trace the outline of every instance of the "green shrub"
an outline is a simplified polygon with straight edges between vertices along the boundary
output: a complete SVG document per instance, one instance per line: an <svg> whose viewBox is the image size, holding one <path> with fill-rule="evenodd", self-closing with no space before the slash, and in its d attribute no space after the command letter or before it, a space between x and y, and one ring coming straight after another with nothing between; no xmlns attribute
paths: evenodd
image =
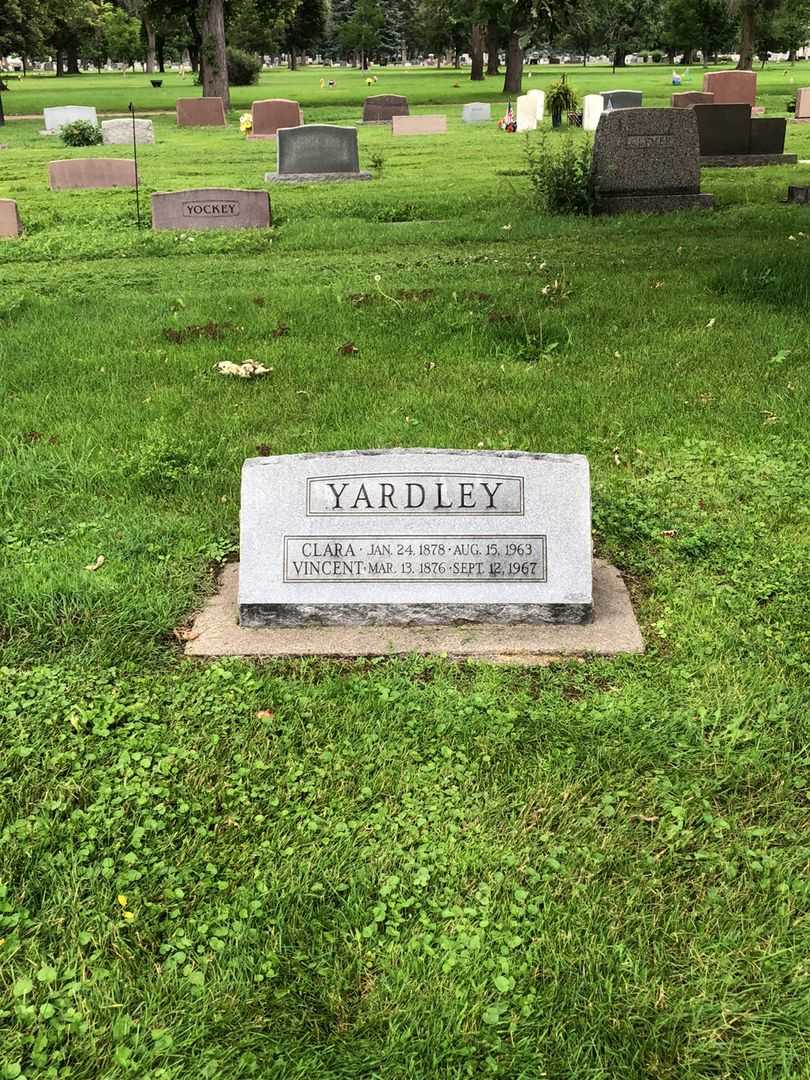
<svg viewBox="0 0 810 1080"><path fill-rule="evenodd" d="M544 135L538 140L526 142L527 170L535 201L545 213L570 213L593 214L596 204L596 192L592 172L592 143L590 139L582 141L574 137L568 136L561 140Z"/></svg>
<svg viewBox="0 0 810 1080"><path fill-rule="evenodd" d="M90 146L102 143L102 132L100 126L84 120L76 120L62 126L59 133L64 144L68 146Z"/></svg>
<svg viewBox="0 0 810 1080"><path fill-rule="evenodd" d="M256 54L233 48L228 48L226 52L227 60L228 79L230 85L239 86L255 85L259 80L262 67L262 58Z"/></svg>

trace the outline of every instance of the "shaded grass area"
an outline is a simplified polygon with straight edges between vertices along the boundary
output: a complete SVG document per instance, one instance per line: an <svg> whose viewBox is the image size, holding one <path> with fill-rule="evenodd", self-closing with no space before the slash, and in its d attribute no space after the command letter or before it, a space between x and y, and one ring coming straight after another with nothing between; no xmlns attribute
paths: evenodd
<svg viewBox="0 0 810 1080"><path fill-rule="evenodd" d="M704 172L719 210L654 219L541 219L528 201L522 140L454 121L446 139L393 139L387 131L361 128L361 160L385 159L371 184L272 191L275 227L267 233L138 234L131 192L48 192L45 165L54 154L33 123L9 124L0 161L0 194L18 197L28 234L2 246L0 265L0 768L0 1066L10 1076L71 1078L324 1077L692 1078L805 1076L808 1050L808 598L807 210L781 204L788 183L808 182L808 167ZM214 569L238 547L238 469L252 455L402 444L587 453L593 472L595 548L624 570L649 648L644 657L562 664L534 672L416 659L365 663L187 664L172 632L212 587ZM229 131L182 132L159 118L156 146L142 148L144 191L207 183L258 187L274 153ZM214 367L221 360L256 359L274 369L264 381L225 380ZM810 131L790 129L790 149L810 158Z"/></svg>

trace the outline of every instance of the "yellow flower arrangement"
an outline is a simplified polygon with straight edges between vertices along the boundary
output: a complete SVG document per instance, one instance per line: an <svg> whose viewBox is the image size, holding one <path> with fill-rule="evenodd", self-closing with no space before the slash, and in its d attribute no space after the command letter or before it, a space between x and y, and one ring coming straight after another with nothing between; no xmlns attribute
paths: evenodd
<svg viewBox="0 0 810 1080"><path fill-rule="evenodd" d="M240 130L242 134L249 134L252 130L252 113L245 113L240 116Z"/></svg>

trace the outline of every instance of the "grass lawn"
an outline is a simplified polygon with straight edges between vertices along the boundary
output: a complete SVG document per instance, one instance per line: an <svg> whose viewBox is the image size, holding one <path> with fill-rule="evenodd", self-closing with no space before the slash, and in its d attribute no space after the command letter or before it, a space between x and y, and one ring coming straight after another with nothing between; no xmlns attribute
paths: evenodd
<svg viewBox="0 0 810 1080"><path fill-rule="evenodd" d="M655 218L543 219L530 204L522 138L460 123L460 102L487 96L446 74L401 71L377 84L451 116L447 137L394 139L386 129L360 128L361 163L378 174L367 184L272 189L274 228L266 233L138 233L131 192L49 192L46 164L55 157L127 154L126 148L71 150L38 135L39 121L12 121L2 131L0 197L17 197L27 235L0 244L0 1076L65 1080L298 1078L408 1080L493 1076L527 1080L807 1078L810 1048L809 519L810 210L783 204L788 183L810 184L810 166L703 172L717 211ZM593 467L595 548L625 572L648 646L647 655L521 670L416 658L366 663L187 663L173 632L211 589L216 566L237 551L239 468L247 455L379 446L487 447L587 454ZM171 117L156 117L157 145L139 148L144 193L205 184L260 187L275 150L228 129L178 130ZM355 74L351 99L319 104L316 73L269 75L260 89L303 100L309 120L358 118L365 89ZM274 367L264 381L226 380L214 364L251 358ZM787 149L810 159L810 127L790 125ZM664 104L666 71L621 73L626 85L656 82ZM775 101L792 75L775 68L762 79ZM21 112L55 100L32 78L31 99ZM606 71L580 80L609 87Z"/></svg>

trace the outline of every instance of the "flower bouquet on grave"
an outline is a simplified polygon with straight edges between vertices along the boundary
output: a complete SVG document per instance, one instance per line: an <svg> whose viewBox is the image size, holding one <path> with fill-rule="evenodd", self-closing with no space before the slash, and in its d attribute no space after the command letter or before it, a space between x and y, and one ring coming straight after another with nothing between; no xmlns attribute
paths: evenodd
<svg viewBox="0 0 810 1080"><path fill-rule="evenodd" d="M240 116L240 132L246 136L252 132L252 113L245 113Z"/></svg>
<svg viewBox="0 0 810 1080"><path fill-rule="evenodd" d="M507 110L505 115L502 119L498 121L498 127L502 130L507 132L514 133L517 131L517 126L516 119L513 112L511 101L511 98L507 104Z"/></svg>

